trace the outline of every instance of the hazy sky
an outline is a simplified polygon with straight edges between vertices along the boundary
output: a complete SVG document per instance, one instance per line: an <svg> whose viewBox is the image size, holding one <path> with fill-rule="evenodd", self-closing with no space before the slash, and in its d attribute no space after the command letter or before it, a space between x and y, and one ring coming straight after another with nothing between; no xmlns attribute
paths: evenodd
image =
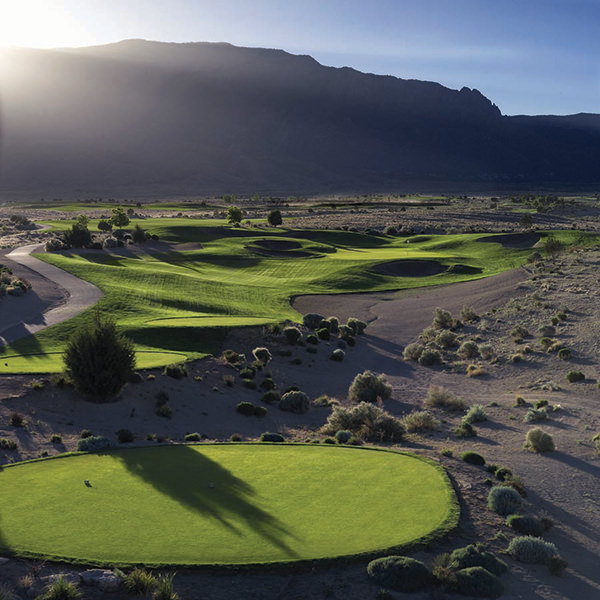
<svg viewBox="0 0 600 600"><path fill-rule="evenodd" d="M102 44L129 38L140 38L164 41L225 41L238 45L282 48L293 53L311 55L325 65L350 66L362 71L435 81L452 88L469 87L478 89L498 105L504 114L566 114L580 112L600 112L600 0L296 0L4 0L0 0L0 45L48 47Z"/></svg>

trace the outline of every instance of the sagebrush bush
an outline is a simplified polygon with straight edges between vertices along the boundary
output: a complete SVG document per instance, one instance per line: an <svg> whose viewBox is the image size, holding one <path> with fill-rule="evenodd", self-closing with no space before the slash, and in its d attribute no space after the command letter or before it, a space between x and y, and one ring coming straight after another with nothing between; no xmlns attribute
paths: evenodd
<svg viewBox="0 0 600 600"><path fill-rule="evenodd" d="M434 309L434 316L432 326L437 329L452 329L453 325L453 320L452 316L450 312L438 307Z"/></svg>
<svg viewBox="0 0 600 600"><path fill-rule="evenodd" d="M412 558L403 556L389 556L377 559L370 562L367 567L367 572L370 578L379 585L405 593L415 592L421 590L432 582L432 576L426 566L421 562Z"/></svg>
<svg viewBox="0 0 600 600"><path fill-rule="evenodd" d="M507 549L507 553L514 557L517 561L530 564L548 564L551 558L559 554L556 546L552 543L545 541L540 538L531 536L520 536L512 539Z"/></svg>
<svg viewBox="0 0 600 600"><path fill-rule="evenodd" d="M452 410L465 410L465 401L461 398L456 396L452 393L441 386L432 384L428 390L428 394L424 401L425 406L448 408Z"/></svg>
<svg viewBox="0 0 600 600"><path fill-rule="evenodd" d="M504 586L501 580L496 576L484 568L479 566L475 566L455 571L456 590L462 595L494 599L500 597L504 592Z"/></svg>
<svg viewBox="0 0 600 600"><path fill-rule="evenodd" d="M379 399L384 401L390 398L392 393L392 386L387 383L384 374L376 375L368 370L356 375L348 391L348 396L351 401L356 402L375 402Z"/></svg>
<svg viewBox="0 0 600 600"><path fill-rule="evenodd" d="M0 449L3 450L14 450L18 449L18 445L14 440L10 440L5 438L0 438Z"/></svg>
<svg viewBox="0 0 600 600"><path fill-rule="evenodd" d="M402 440L405 431L401 421L375 405L370 403L362 402L357 405L347 408L340 406L334 406L332 412L329 416L326 423L321 430L323 434L334 435L339 430L350 430L354 435L367 441L380 442L398 442Z"/></svg>
<svg viewBox="0 0 600 600"><path fill-rule="evenodd" d="M545 530L542 521L532 516L524 516L516 514L512 514L507 517L506 521L507 525L519 533L526 535L537 537L541 537Z"/></svg>
<svg viewBox="0 0 600 600"><path fill-rule="evenodd" d="M344 444L348 442L348 441L352 436L352 432L348 430L339 430L335 433L335 437L338 442Z"/></svg>
<svg viewBox="0 0 600 600"><path fill-rule="evenodd" d="M416 343L412 343L407 345L404 349L403 354L404 360L418 361L425 348L422 344Z"/></svg>
<svg viewBox="0 0 600 600"><path fill-rule="evenodd" d="M585 376L582 371L578 371L573 370L568 372L566 377L568 382L572 383L585 380Z"/></svg>
<svg viewBox="0 0 600 600"><path fill-rule="evenodd" d="M529 407L523 419L523 422L535 422L549 419L546 407L539 408L535 408Z"/></svg>
<svg viewBox="0 0 600 600"><path fill-rule="evenodd" d="M253 349L252 354L254 356L255 360L259 362L263 365L267 365L272 359L272 355L268 348L264 347L258 347Z"/></svg>
<svg viewBox="0 0 600 600"><path fill-rule="evenodd" d="M552 337L556 335L556 329L554 326L546 325L542 325L538 330L538 334L542 337Z"/></svg>
<svg viewBox="0 0 600 600"><path fill-rule="evenodd" d="M511 487L501 485L492 487L489 493L487 502L488 508L503 516L515 513L521 509L522 505L522 499L518 492Z"/></svg>
<svg viewBox="0 0 600 600"><path fill-rule="evenodd" d="M255 405L250 402L245 401L238 403L236 407L236 411L241 414L247 416L253 416L255 413Z"/></svg>
<svg viewBox="0 0 600 600"><path fill-rule="evenodd" d="M224 360L228 363L232 364L236 364L245 362L246 358L244 354L238 353L230 349L228 349L223 352L222 356Z"/></svg>
<svg viewBox="0 0 600 600"><path fill-rule="evenodd" d="M555 555L549 558L547 565L550 574L554 576L558 576L562 575L563 571L568 567L568 562L557 555Z"/></svg>
<svg viewBox="0 0 600 600"><path fill-rule="evenodd" d="M485 465L485 458L480 454L476 452L472 451L465 451L460 457L463 461L474 465L481 466Z"/></svg>
<svg viewBox="0 0 600 600"><path fill-rule="evenodd" d="M428 411L415 411L402 418L402 422L407 432L421 432L434 431L438 429L440 425L439 421Z"/></svg>
<svg viewBox="0 0 600 600"><path fill-rule="evenodd" d="M461 319L466 322L470 322L478 320L479 316L472 306L464 305L461 311L460 316Z"/></svg>
<svg viewBox="0 0 600 600"><path fill-rule="evenodd" d="M341 349L338 348L333 350L329 358L332 360L336 362L341 362L344 360L345 356L345 352Z"/></svg>
<svg viewBox="0 0 600 600"><path fill-rule="evenodd" d="M162 374L171 377L175 379L180 379L184 377L187 377L188 373L186 365L181 363L176 363L165 366Z"/></svg>
<svg viewBox="0 0 600 600"><path fill-rule="evenodd" d="M304 392L298 390L295 390L284 393L281 397L279 404L279 408L284 411L290 412L298 414L303 414L309 411L310 407L310 401L308 397Z"/></svg>
<svg viewBox="0 0 600 600"><path fill-rule="evenodd" d="M302 334L298 328L293 326L289 326L284 329L283 332L284 335L288 344L292 345L296 345L302 337Z"/></svg>
<svg viewBox="0 0 600 600"><path fill-rule="evenodd" d="M478 345L473 341L464 341L460 346L457 352L460 357L464 359L469 359L479 357L480 353Z"/></svg>
<svg viewBox="0 0 600 600"><path fill-rule="evenodd" d="M539 428L535 428L528 431L526 435L526 440L524 446L527 449L537 453L549 452L556 450L552 436Z"/></svg>
<svg viewBox="0 0 600 600"><path fill-rule="evenodd" d="M115 321L108 318L101 318L100 313L96 312L92 322L80 327L72 334L68 343L63 357L67 374L77 390L86 395L101 400L105 400L117 394L130 379L135 369L135 351L132 341L117 332Z"/></svg>
<svg viewBox="0 0 600 600"><path fill-rule="evenodd" d="M361 320L352 317L347 320L346 326L351 330L353 335L362 335L367 327L367 323Z"/></svg>
<svg viewBox="0 0 600 600"><path fill-rule="evenodd" d="M486 550L479 545L471 544L467 546L455 549L450 556L450 562L454 564L456 569L463 569L471 567L481 567L493 574L499 576L506 572L508 568L507 564L501 560L492 553Z"/></svg>
<svg viewBox="0 0 600 600"><path fill-rule="evenodd" d="M108 449L113 446L112 442L108 438L101 436L90 436L85 438L79 439L77 443L77 450L87 452L100 452Z"/></svg>
<svg viewBox="0 0 600 600"><path fill-rule="evenodd" d="M260 439L261 442L283 442L284 438L281 434L277 433L267 432L265 432L261 434Z"/></svg>
<svg viewBox="0 0 600 600"><path fill-rule="evenodd" d="M442 365L442 357L441 353L437 350L432 348L424 348L417 362L422 366L427 366Z"/></svg>
<svg viewBox="0 0 600 600"><path fill-rule="evenodd" d="M477 433L474 427L469 423L463 420L457 427L454 431L454 435L460 438L465 438L476 437Z"/></svg>
<svg viewBox="0 0 600 600"><path fill-rule="evenodd" d="M308 328L313 330L317 329L325 318L324 316L317 313L309 313L303 316L303 325Z"/></svg>
<svg viewBox="0 0 600 600"><path fill-rule="evenodd" d="M157 583L156 577L151 573L142 568L137 568L137 567L124 576L123 583L128 593L141 596L143 595L147 595L156 587Z"/></svg>
<svg viewBox="0 0 600 600"><path fill-rule="evenodd" d="M318 345L319 341L318 337L317 336L313 334L309 334L306 338L306 343L309 344L314 345Z"/></svg>
<svg viewBox="0 0 600 600"><path fill-rule="evenodd" d="M459 344L458 338L456 334L448 330L443 330L436 336L435 341L436 344L445 349L457 347Z"/></svg>
<svg viewBox="0 0 600 600"><path fill-rule="evenodd" d="M276 403L274 402L279 402L280 398L280 394L272 390L268 390L263 396L263 401L269 404Z"/></svg>
<svg viewBox="0 0 600 600"><path fill-rule="evenodd" d="M488 417L483 406L480 404L475 404L468 410L463 418L464 421L471 424L478 422L483 422L488 420Z"/></svg>
<svg viewBox="0 0 600 600"><path fill-rule="evenodd" d="M480 354L483 359L487 361L491 360L494 356L494 351L492 345L488 344L483 344L479 346L479 348Z"/></svg>
<svg viewBox="0 0 600 600"><path fill-rule="evenodd" d="M329 329L323 327L316 330L316 334L318 339L325 341L326 341L330 340L331 336Z"/></svg>

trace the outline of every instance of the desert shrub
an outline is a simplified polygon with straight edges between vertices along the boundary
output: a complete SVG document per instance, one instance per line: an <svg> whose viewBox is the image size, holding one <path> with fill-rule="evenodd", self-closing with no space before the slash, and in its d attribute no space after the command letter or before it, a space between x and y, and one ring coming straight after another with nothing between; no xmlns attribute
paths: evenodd
<svg viewBox="0 0 600 600"><path fill-rule="evenodd" d="M21 414L17 412L13 412L10 417L10 421L9 421L11 426L20 428L24 426L25 422L24 418Z"/></svg>
<svg viewBox="0 0 600 600"><path fill-rule="evenodd" d="M331 335L329 329L325 328L321 328L316 330L316 334L318 338L318 339L323 340L325 341L330 340Z"/></svg>
<svg viewBox="0 0 600 600"><path fill-rule="evenodd" d="M465 410L465 401L461 398L456 396L441 386L431 384L429 388L427 396L424 401L425 406L448 408L452 410Z"/></svg>
<svg viewBox="0 0 600 600"><path fill-rule="evenodd" d="M241 414L247 416L253 416L255 412L255 407L252 403L248 402L240 402L236 407L236 411Z"/></svg>
<svg viewBox="0 0 600 600"><path fill-rule="evenodd" d="M47 240L45 244L45 251L50 252L63 250L67 248L67 245L61 239L57 238L52 238Z"/></svg>
<svg viewBox="0 0 600 600"><path fill-rule="evenodd" d="M496 478L501 481L504 481L513 476L512 472L509 468L505 467L496 467L493 472Z"/></svg>
<svg viewBox="0 0 600 600"><path fill-rule="evenodd" d="M487 503L489 508L499 514L505 516L517 512L522 506L522 499L516 490L510 487L502 485L503 486L495 486L489 491Z"/></svg>
<svg viewBox="0 0 600 600"><path fill-rule="evenodd" d="M259 405L256 405L254 409L254 415L258 417L264 417L267 413L267 408Z"/></svg>
<svg viewBox="0 0 600 600"><path fill-rule="evenodd" d="M542 337L540 340L540 346L541 344L543 351L547 351L549 347L550 347L554 340L552 338L546 337Z"/></svg>
<svg viewBox="0 0 600 600"><path fill-rule="evenodd" d="M257 389L257 382L251 379L245 378L243 379L242 380L242 385L247 388L250 389Z"/></svg>
<svg viewBox="0 0 600 600"><path fill-rule="evenodd" d="M290 391L283 394L279 403L279 408L284 411L299 414L307 413L310 407L310 402L308 397L303 391L295 391Z"/></svg>
<svg viewBox="0 0 600 600"><path fill-rule="evenodd" d="M38 596L36 600L76 600L82 597L82 593L77 584L68 581L63 575L60 575L46 586L42 594Z"/></svg>
<svg viewBox="0 0 600 600"><path fill-rule="evenodd" d="M515 339L522 339L530 336L529 332L525 327L521 325L518 325L513 328L511 332L511 336Z"/></svg>
<svg viewBox="0 0 600 600"><path fill-rule="evenodd" d="M173 416L173 411L170 405L166 403L157 403L155 414L160 417L169 419Z"/></svg>
<svg viewBox="0 0 600 600"><path fill-rule="evenodd" d="M151 573L142 568L137 568L137 567L124 576L123 581L124 586L128 593L135 595L147 595L156 587L157 583L156 577Z"/></svg>
<svg viewBox="0 0 600 600"><path fill-rule="evenodd" d="M256 347L252 352L255 359L264 365L267 365L272 359L272 355L268 348L264 347Z"/></svg>
<svg viewBox="0 0 600 600"><path fill-rule="evenodd" d="M268 390L263 396L263 401L269 404L276 402L279 402L280 398L280 395L276 392L272 390Z"/></svg>
<svg viewBox="0 0 600 600"><path fill-rule="evenodd" d="M547 452L556 450L552 436L539 428L535 428L530 430L529 430L526 436L526 440L524 446L527 449L537 453Z"/></svg>
<svg viewBox="0 0 600 600"><path fill-rule="evenodd" d="M519 533L530 536L541 537L545 530L543 523L538 519L532 516L524 516L516 514L512 514L507 517L506 521L507 525Z"/></svg>
<svg viewBox="0 0 600 600"><path fill-rule="evenodd" d="M344 334L340 334L340 340L347 344L349 347L353 347L357 344L355 338L351 335Z"/></svg>
<svg viewBox="0 0 600 600"><path fill-rule="evenodd" d="M358 319L350 317L347 321L346 326L349 327L353 335L362 335L367 327L367 323Z"/></svg>
<svg viewBox="0 0 600 600"><path fill-rule="evenodd" d="M456 588L459 593L468 596L488 598L499 598L504 592L504 586L501 580L484 568L479 566L475 566L456 571Z"/></svg>
<svg viewBox="0 0 600 600"><path fill-rule="evenodd" d="M454 454L453 450L449 448L445 448L440 451L440 453L441 455L449 458L452 458Z"/></svg>
<svg viewBox="0 0 600 600"><path fill-rule="evenodd" d="M418 360L419 364L423 366L431 366L438 365L442 364L442 357L439 351L435 349L429 348L425 348L421 354Z"/></svg>
<svg viewBox="0 0 600 600"><path fill-rule="evenodd" d="M463 420L457 427L454 431L454 436L461 438L465 438L476 437L477 433L475 429L471 424Z"/></svg>
<svg viewBox="0 0 600 600"><path fill-rule="evenodd" d="M451 331L447 330L443 330L435 337L435 343L441 347L446 349L451 348L457 347L459 344L457 335Z"/></svg>
<svg viewBox="0 0 600 600"><path fill-rule="evenodd" d="M464 305L461 311L460 316L461 319L466 322L470 322L478 320L479 316L474 309L470 306Z"/></svg>
<svg viewBox="0 0 600 600"><path fill-rule="evenodd" d="M568 372L566 377L568 382L571 383L580 381L585 380L585 375L580 371L574 371L574 370Z"/></svg>
<svg viewBox="0 0 600 600"><path fill-rule="evenodd" d="M62 444L62 436L59 434L52 434L50 440L51 443L58 444Z"/></svg>
<svg viewBox="0 0 600 600"><path fill-rule="evenodd" d="M173 581L175 573L159 575L157 579L157 584L152 595L152 600L179 600L179 596L173 589Z"/></svg>
<svg viewBox="0 0 600 600"><path fill-rule="evenodd" d="M313 405L319 407L328 407L336 405L339 405L339 401L326 395L322 395L313 400Z"/></svg>
<svg viewBox="0 0 600 600"><path fill-rule="evenodd" d="M404 349L403 356L405 360L418 361L425 348L424 346L418 343L412 343L407 345Z"/></svg>
<svg viewBox="0 0 600 600"><path fill-rule="evenodd" d="M316 329L323 329L321 328L327 329L327 331L331 333L331 324L327 319L323 319L320 323Z"/></svg>
<svg viewBox="0 0 600 600"><path fill-rule="evenodd" d="M450 312L438 307L434 309L434 316L432 326L437 329L451 329L453 326L453 320L452 316Z"/></svg>
<svg viewBox="0 0 600 600"><path fill-rule="evenodd" d="M260 441L263 442L282 442L284 441L284 437L280 434L278 433L264 432L260 437Z"/></svg>
<svg viewBox="0 0 600 600"><path fill-rule="evenodd" d="M256 369L251 366L247 366L245 367L239 371L239 376L243 379L250 379L254 378L256 374Z"/></svg>
<svg viewBox="0 0 600 600"><path fill-rule="evenodd" d="M317 313L309 313L304 315L302 321L304 326L314 330L318 328L321 323L325 318L324 316Z"/></svg>
<svg viewBox="0 0 600 600"><path fill-rule="evenodd" d="M388 384L383 374L377 375L368 370L356 375L348 391L348 396L351 401L356 402L375 402L380 399L384 401L390 398L392 393L392 386Z"/></svg>
<svg viewBox="0 0 600 600"><path fill-rule="evenodd" d="M224 360L228 363L233 364L241 363L245 362L245 354L238 353L230 349L228 349L223 352L222 356Z"/></svg>
<svg viewBox="0 0 600 600"><path fill-rule="evenodd" d="M338 430L335 434L335 436L336 440L340 443L345 444L349 441L352 436L352 432L348 430Z"/></svg>
<svg viewBox="0 0 600 600"><path fill-rule="evenodd" d="M542 337L552 337L556 335L556 329L554 326L548 325L542 325L538 330L538 334Z"/></svg>
<svg viewBox="0 0 600 600"><path fill-rule="evenodd" d="M234 442L238 442L242 441L242 437L241 434L235 433L230 436L229 441Z"/></svg>
<svg viewBox="0 0 600 600"><path fill-rule="evenodd" d="M557 555L553 555L547 562L549 573L554 576L558 576L562 575L563 571L568 567L568 562L563 559Z"/></svg>
<svg viewBox="0 0 600 600"><path fill-rule="evenodd" d="M93 436L93 434L90 430L86 429L83 429L80 433L80 438L83 439L88 438Z"/></svg>
<svg viewBox="0 0 600 600"><path fill-rule="evenodd" d="M266 391L272 390L276 387L275 383L271 377L265 377L265 378L260 384L261 389L265 390Z"/></svg>
<svg viewBox="0 0 600 600"><path fill-rule="evenodd" d="M517 560L524 563L533 564L547 564L552 556L558 555L558 551L556 547L553 543L547 542L537 537L529 536L520 536L512 539L506 551Z"/></svg>
<svg viewBox="0 0 600 600"><path fill-rule="evenodd" d="M333 316L331 316L326 319L326 320L330 325L330 329L331 333L336 334L339 332L339 321L337 317Z"/></svg>
<svg viewBox="0 0 600 600"><path fill-rule="evenodd" d="M166 365L162 374L171 377L175 379L180 379L184 377L187 377L188 373L186 365L179 363L174 364Z"/></svg>
<svg viewBox="0 0 600 600"><path fill-rule="evenodd" d="M349 430L356 436L367 441L382 442L398 442L402 440L405 431L401 421L375 405L370 403L362 402L357 405L349 408L334 406L332 411L322 429L323 434L333 435L339 430Z"/></svg>
<svg viewBox="0 0 600 600"><path fill-rule="evenodd" d="M440 424L438 420L428 411L415 411L402 418L402 423L407 432L419 432L434 431L438 429Z"/></svg>
<svg viewBox="0 0 600 600"><path fill-rule="evenodd" d="M541 254L536 251L527 256L527 262L530 263L534 263L539 261L543 258Z"/></svg>
<svg viewBox="0 0 600 600"><path fill-rule="evenodd" d="M427 586L432 580L431 574L425 565L421 562L409 557L399 556L388 556L372 560L367 567L367 572L370 578L378 584L404 593L413 592L420 590Z"/></svg>
<svg viewBox="0 0 600 600"><path fill-rule="evenodd" d="M484 457L480 454L476 452L472 451L467 451L460 455L461 460L474 465L481 466L485 465L485 461Z"/></svg>
<svg viewBox="0 0 600 600"><path fill-rule="evenodd" d="M479 346L479 348L480 354L483 359L487 361L491 360L493 358L494 354L493 347L489 344L483 344Z"/></svg>
<svg viewBox="0 0 600 600"><path fill-rule="evenodd" d="M200 442L202 438L200 434L196 432L193 433L189 433L184 436L184 441L187 442Z"/></svg>
<svg viewBox="0 0 600 600"><path fill-rule="evenodd" d="M505 562L496 557L493 553L485 550L479 545L471 544L467 546L455 549L450 556L450 562L454 563L456 569L463 569L471 567L481 567L493 574L499 576L506 572L508 568Z"/></svg>
<svg viewBox="0 0 600 600"><path fill-rule="evenodd" d="M336 438L334 437L326 437L325 439L324 437L323 443L328 444L336 444L338 443Z"/></svg>
<svg viewBox="0 0 600 600"><path fill-rule="evenodd" d="M18 448L18 444L13 440L11 440L4 438L0 438L0 449L3 450L15 450Z"/></svg>
<svg viewBox="0 0 600 600"><path fill-rule="evenodd" d="M112 442L108 438L101 436L91 436L78 440L77 445L77 450L87 452L100 452L108 449L113 446Z"/></svg>
<svg viewBox="0 0 600 600"><path fill-rule="evenodd" d="M284 329L283 332L284 335L288 344L292 345L296 345L302 336L301 332L298 328L293 326L289 326Z"/></svg>
<svg viewBox="0 0 600 600"><path fill-rule="evenodd" d="M134 436L132 432L130 430L126 429L119 429L116 433L117 438L119 443L130 443L134 441Z"/></svg>
<svg viewBox="0 0 600 600"><path fill-rule="evenodd" d="M569 360L571 357L571 350L567 348L562 348L558 350L558 354L557 355L559 359L564 360Z"/></svg>
<svg viewBox="0 0 600 600"><path fill-rule="evenodd" d="M457 352L460 357L464 359L476 358L480 354L478 345L473 341L464 341L460 346Z"/></svg>
<svg viewBox="0 0 600 600"><path fill-rule="evenodd" d="M397 229L393 226L386 226L383 231L383 232L385 235L394 236L398 234Z"/></svg>
<svg viewBox="0 0 600 600"><path fill-rule="evenodd" d="M17 596L12 588L6 583L0 583L0 600L17 600ZM19 587L25 587L27 590L32 585L24 586L20 585ZM17 585L22 582L20 580ZM31 580L31 585L33 582Z"/></svg>
<svg viewBox="0 0 600 600"><path fill-rule="evenodd" d="M306 342L307 344L316 345L319 343L318 337L317 336L313 334L309 334L306 338Z"/></svg>
<svg viewBox="0 0 600 600"><path fill-rule="evenodd" d="M535 422L543 420L547 420L548 416L547 409L545 408L535 408L529 407L523 419L523 422Z"/></svg>
<svg viewBox="0 0 600 600"><path fill-rule="evenodd" d="M344 350L338 348L333 350L329 358L334 361L338 362L342 362L345 358L345 354Z"/></svg>
<svg viewBox="0 0 600 600"><path fill-rule="evenodd" d="M488 420L488 417L483 406L480 404L476 404L471 407L467 412L463 418L464 421L471 424L478 422L483 422Z"/></svg>

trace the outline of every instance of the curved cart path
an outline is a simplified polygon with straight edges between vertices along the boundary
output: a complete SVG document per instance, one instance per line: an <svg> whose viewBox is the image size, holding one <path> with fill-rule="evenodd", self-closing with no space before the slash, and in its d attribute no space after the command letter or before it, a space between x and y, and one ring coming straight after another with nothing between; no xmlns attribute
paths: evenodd
<svg viewBox="0 0 600 600"><path fill-rule="evenodd" d="M0 305L0 343L5 345L54 325L65 321L79 314L97 302L104 295L99 288L70 274L63 270L33 257L30 253L43 250L43 245L36 244L19 247L5 255L5 259L28 270L22 274L32 282L34 288L22 298L4 297Z"/></svg>

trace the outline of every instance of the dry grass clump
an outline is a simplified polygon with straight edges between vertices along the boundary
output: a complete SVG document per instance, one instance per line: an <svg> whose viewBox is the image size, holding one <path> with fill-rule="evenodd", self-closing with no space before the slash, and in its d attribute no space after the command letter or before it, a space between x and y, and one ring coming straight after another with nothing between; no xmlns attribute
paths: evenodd
<svg viewBox="0 0 600 600"><path fill-rule="evenodd" d="M402 422L407 432L423 432L434 431L438 429L440 425L439 420L434 417L429 411L415 411L402 418Z"/></svg>
<svg viewBox="0 0 600 600"><path fill-rule="evenodd" d="M466 373L467 377L478 377L483 376L487 374L485 370L481 367L473 364L471 364L467 367L467 371Z"/></svg>
<svg viewBox="0 0 600 600"><path fill-rule="evenodd" d="M429 388L427 397L423 401L424 405L428 407L436 407L447 408L454 411L465 410L466 404L462 398L456 396L451 392L442 386L432 384Z"/></svg>

